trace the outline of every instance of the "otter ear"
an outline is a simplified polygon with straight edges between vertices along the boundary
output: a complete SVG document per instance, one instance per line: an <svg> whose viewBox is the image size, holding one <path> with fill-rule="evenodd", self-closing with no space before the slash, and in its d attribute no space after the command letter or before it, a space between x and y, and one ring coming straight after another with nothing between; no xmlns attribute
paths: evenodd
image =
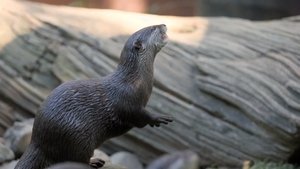
<svg viewBox="0 0 300 169"><path fill-rule="evenodd" d="M143 50L144 49L144 45L140 40L136 40L133 45L136 50Z"/></svg>

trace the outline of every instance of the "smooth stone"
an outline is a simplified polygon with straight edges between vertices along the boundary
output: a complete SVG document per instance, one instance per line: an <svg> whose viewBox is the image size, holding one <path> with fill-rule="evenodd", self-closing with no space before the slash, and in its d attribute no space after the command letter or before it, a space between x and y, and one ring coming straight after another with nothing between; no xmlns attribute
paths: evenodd
<svg viewBox="0 0 300 169"><path fill-rule="evenodd" d="M51 166L45 169L91 169L91 167L85 164L78 163L72 162L64 162L66 163L62 163ZM126 169L126 168L118 166L118 165L108 164L107 166L103 166L102 168L99 169ZM2 169L1 167L0 169ZM8 167L7 169L9 169Z"/></svg>
<svg viewBox="0 0 300 169"><path fill-rule="evenodd" d="M90 158L96 158L104 160L106 162L110 162L110 158L107 154L102 151L98 149L95 149L94 152L93 156Z"/></svg>
<svg viewBox="0 0 300 169"><path fill-rule="evenodd" d="M29 144L31 139L32 131L32 130L34 119L30 119L20 122L15 122L14 125L7 130L4 135L4 139L7 145L12 149L16 156L20 156L22 155Z"/></svg>
<svg viewBox="0 0 300 169"><path fill-rule="evenodd" d="M127 152L117 152L111 156L111 162L112 164L116 164L127 168L130 169L142 169L144 168L142 164L139 160L137 156L131 153Z"/></svg>
<svg viewBox="0 0 300 169"><path fill-rule="evenodd" d="M18 161L19 160L13 160L15 161L11 161L7 163L2 164L0 167L0 169L14 169Z"/></svg>
<svg viewBox="0 0 300 169"><path fill-rule="evenodd" d="M150 163L146 169L198 169L199 167L199 159L198 155L195 152L188 150L184 151L182 151L169 154L163 156Z"/></svg>
<svg viewBox="0 0 300 169"><path fill-rule="evenodd" d="M45 169L91 169L89 165L79 163L71 162L64 162L66 163L61 163L51 166Z"/></svg>
<svg viewBox="0 0 300 169"><path fill-rule="evenodd" d="M0 144L0 164L7 161L11 160L15 158L14 152L7 146L1 143Z"/></svg>

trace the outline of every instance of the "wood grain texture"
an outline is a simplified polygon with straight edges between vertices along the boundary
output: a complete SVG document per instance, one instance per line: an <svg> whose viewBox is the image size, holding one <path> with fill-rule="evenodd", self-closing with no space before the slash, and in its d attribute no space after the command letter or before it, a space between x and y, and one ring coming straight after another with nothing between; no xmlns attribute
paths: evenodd
<svg viewBox="0 0 300 169"><path fill-rule="evenodd" d="M276 161L285 161L300 144L299 140L300 112L300 17L295 17L272 21L258 22L237 19L217 18L202 18L198 17L186 18L148 15L115 11L72 8L2 0L0 6L0 131L3 132L13 121L33 117L39 106L51 90L64 81L104 76L113 71L117 64L120 53L127 37L136 30L148 25L165 23L169 29L170 42L158 55L155 62L155 86L149 103L147 107L150 111L174 116L175 120L172 124L158 128L135 129L123 136L108 141L102 148L109 152L125 149L136 153L144 162L148 162L162 153L185 149L191 149L199 153L201 165L213 164L233 166L241 165L243 160L269 159Z"/></svg>

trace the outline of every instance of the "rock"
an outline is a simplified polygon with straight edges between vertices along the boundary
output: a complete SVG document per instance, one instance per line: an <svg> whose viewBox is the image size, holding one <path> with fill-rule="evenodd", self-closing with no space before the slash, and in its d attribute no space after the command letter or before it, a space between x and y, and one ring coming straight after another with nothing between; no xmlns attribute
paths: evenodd
<svg viewBox="0 0 300 169"><path fill-rule="evenodd" d="M2 163L6 161L14 159L15 156L12 150L7 146L1 143L0 144L0 163Z"/></svg>
<svg viewBox="0 0 300 169"><path fill-rule="evenodd" d="M199 167L199 159L198 155L195 152L188 150L185 151L177 152L170 154L165 155L157 159L151 163L150 164L146 169L198 169Z"/></svg>
<svg viewBox="0 0 300 169"><path fill-rule="evenodd" d="M17 157L22 155L30 142L32 132L32 128L34 119L30 119L20 122L15 122L13 126L6 131L4 135L4 139L6 143L13 151Z"/></svg>
<svg viewBox="0 0 300 169"><path fill-rule="evenodd" d="M79 163L71 162L67 162L63 163L60 163L47 168L48 169L91 169L88 165Z"/></svg>
<svg viewBox="0 0 300 169"><path fill-rule="evenodd" d="M104 160L106 163L111 161L110 160L110 159L108 155L102 151L98 149L96 149L95 148L94 153L92 158L98 158Z"/></svg>
<svg viewBox="0 0 300 169"><path fill-rule="evenodd" d="M104 165L101 169L135 169L133 168L126 168L122 166L120 166L116 164L115 164L108 163Z"/></svg>
<svg viewBox="0 0 300 169"><path fill-rule="evenodd" d="M137 157L137 156L128 152L120 152L113 154L111 157L111 162L112 164L116 164L122 166L123 166L129 169L143 169L143 166Z"/></svg>
<svg viewBox="0 0 300 169"><path fill-rule="evenodd" d="M67 163L63 163L57 164L47 168L48 169L92 169L89 166L84 164L72 162L65 162ZM106 167L106 165L101 168L102 169L126 169L126 168L118 166L119 165L108 164ZM4 168L7 169L11 169L9 168ZM2 169L1 167L0 169Z"/></svg>
<svg viewBox="0 0 300 169"><path fill-rule="evenodd" d="M226 167L222 167L218 166L217 169L240 169L242 168L237 168L229 167L231 168ZM216 167L206 167L208 168L204 168L207 169L216 169ZM243 169L244 169L244 168L243 167ZM250 168L249 167L249 169L250 169Z"/></svg>
<svg viewBox="0 0 300 169"><path fill-rule="evenodd" d="M4 164L0 166L0 169L14 169L18 161L19 160L16 160L12 161L8 163L4 163Z"/></svg>

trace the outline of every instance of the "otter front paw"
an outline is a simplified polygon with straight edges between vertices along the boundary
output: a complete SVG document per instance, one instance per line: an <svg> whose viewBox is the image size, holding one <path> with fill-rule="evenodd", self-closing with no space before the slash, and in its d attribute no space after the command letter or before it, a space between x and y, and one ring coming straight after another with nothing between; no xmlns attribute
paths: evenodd
<svg viewBox="0 0 300 169"><path fill-rule="evenodd" d="M89 164L92 168L98 169L104 166L105 162L104 160L97 158L91 158Z"/></svg>
<svg viewBox="0 0 300 169"><path fill-rule="evenodd" d="M151 127L155 127L153 126L159 127L161 123L162 124L168 124L168 123L173 121L173 118L169 116L159 116L157 117L152 117L152 119L149 124Z"/></svg>

